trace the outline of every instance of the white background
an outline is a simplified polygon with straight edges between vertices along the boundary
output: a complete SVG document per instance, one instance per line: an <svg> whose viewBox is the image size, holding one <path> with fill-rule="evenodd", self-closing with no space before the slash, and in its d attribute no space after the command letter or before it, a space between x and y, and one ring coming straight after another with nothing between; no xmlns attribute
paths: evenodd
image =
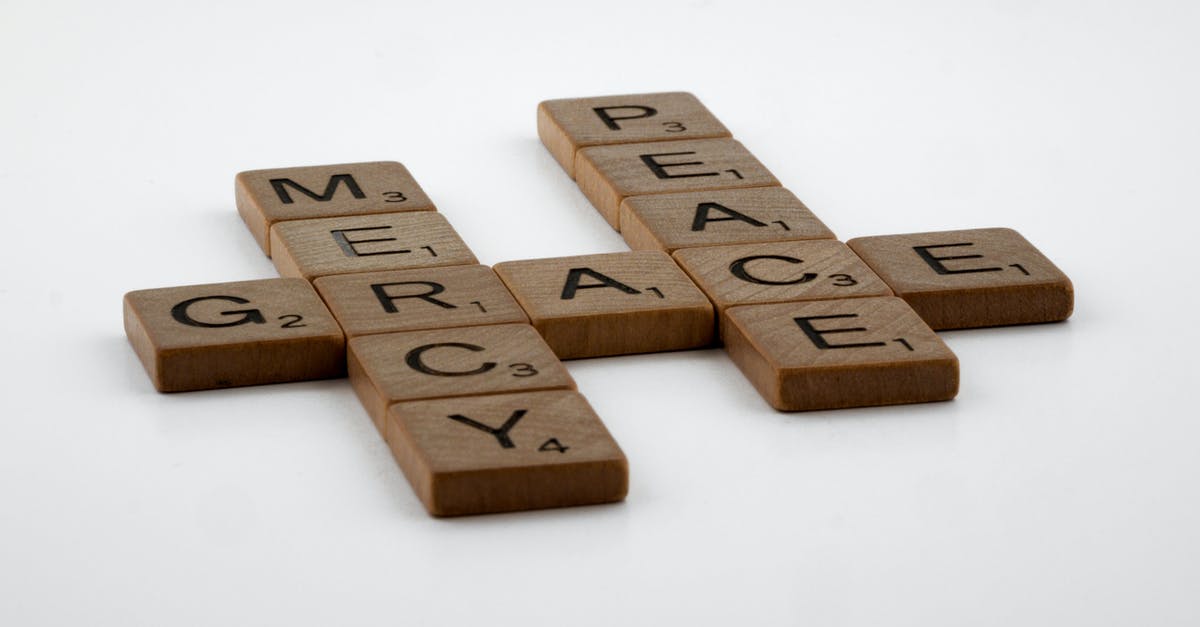
<svg viewBox="0 0 1200 627"><path fill-rule="evenodd" d="M0 186L4 218L0 294L5 334L0 413L0 625L429 625L799 624L808 625L1196 625L1200 620L1200 413L1196 409L1196 235L1200 162L1200 13L1195 2L635 2L450 4L433 2L133 3L0 0ZM172 395L156 394L122 334L119 299L126 290L275 276L233 209L233 176L244 169L388 159L404 161L483 262L626 249L535 139L534 108L541 99L683 89L694 93L841 237L996 225L1018 228L1074 280L1077 312L1068 323L943 334L962 362L962 392L950 403L801 414L774 413L719 349L571 362L569 369L631 459L632 486L625 504L450 520L428 518L344 380Z"/></svg>

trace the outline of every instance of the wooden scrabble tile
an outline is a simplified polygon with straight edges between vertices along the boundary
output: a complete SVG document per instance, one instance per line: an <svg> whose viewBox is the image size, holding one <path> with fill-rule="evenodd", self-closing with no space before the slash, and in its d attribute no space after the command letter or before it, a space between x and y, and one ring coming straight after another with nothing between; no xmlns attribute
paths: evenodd
<svg viewBox="0 0 1200 627"><path fill-rule="evenodd" d="M847 243L901 297L934 329L951 329L1060 321L1072 315L1074 301L1072 283L1064 273L1015 230L1004 228L980 229L867 237L852 239Z"/></svg>
<svg viewBox="0 0 1200 627"><path fill-rule="evenodd" d="M353 338L348 342L347 363L350 380L359 398L382 434L387 406L402 401L553 389L575 389L575 383L565 368L534 329L525 323L367 335Z"/></svg>
<svg viewBox="0 0 1200 627"><path fill-rule="evenodd" d="M311 286L301 279L271 279L142 290L127 293L123 298L124 324L127 336L156 388L163 393L337 377L345 375L345 342L339 326Z"/></svg>
<svg viewBox="0 0 1200 627"><path fill-rule="evenodd" d="M638 196L628 197L621 203L619 224L622 235L632 249L672 252L680 248L761 242L825 239L835 239L835 235L790 191L781 187L755 188Z"/></svg>
<svg viewBox="0 0 1200 627"><path fill-rule="evenodd" d="M547 391L399 403L390 407L386 436L394 455L413 488L430 513L436 516L455 516L616 502L624 499L628 489L628 463L622 451L583 396L573 391Z"/></svg>
<svg viewBox="0 0 1200 627"><path fill-rule="evenodd" d="M683 92L658 93L550 100L538 104L537 126L539 136L546 147L571 177L575 176L575 157L578 150L589 146L687 139L731 137L730 133L693 94Z"/></svg>
<svg viewBox="0 0 1200 627"><path fill-rule="evenodd" d="M877 296L892 296L892 291L876 274L843 243L833 240L813 240L680 249L672 257L711 300L720 316L728 307L737 305Z"/></svg>
<svg viewBox="0 0 1200 627"><path fill-rule="evenodd" d="M579 151L576 166L577 183L584 194L614 228L619 228L619 206L625 198L642 195L778 186L780 182L740 143L731 139L706 139L698 140L646 143L590 147Z"/></svg>
<svg viewBox="0 0 1200 627"><path fill-rule="evenodd" d="M277 221L412 211L434 211L435 206L401 163L385 161L245 171L235 177L235 194L238 211L261 247L270 255L269 228Z"/></svg>
<svg viewBox="0 0 1200 627"><path fill-rule="evenodd" d="M382 214L281 222L271 228L273 261L280 275L310 279L325 275L457 265L477 264L477 260L443 215L433 212Z"/></svg>
<svg viewBox="0 0 1200 627"><path fill-rule="evenodd" d="M732 307L724 319L723 333L727 352L768 402L777 409L787 411L812 410L949 400L957 394L959 374L957 357L903 300L893 296Z"/></svg>
<svg viewBox="0 0 1200 627"><path fill-rule="evenodd" d="M320 277L313 283L348 337L379 333L510 323L528 323L528 318L504 285L489 267L481 265L467 265L384 272L358 273Z"/></svg>
<svg viewBox="0 0 1200 627"><path fill-rule="evenodd" d="M494 268L528 314L533 324L558 356L563 359L677 350L707 346L713 341L714 319L712 307L704 295L664 252L653 251L630 252L504 262Z"/></svg>

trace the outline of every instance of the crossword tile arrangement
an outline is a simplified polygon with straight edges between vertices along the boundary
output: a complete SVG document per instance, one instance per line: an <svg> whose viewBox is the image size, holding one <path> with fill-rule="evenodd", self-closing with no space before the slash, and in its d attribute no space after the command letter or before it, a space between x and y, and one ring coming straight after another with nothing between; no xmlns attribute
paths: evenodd
<svg viewBox="0 0 1200 627"><path fill-rule="evenodd" d="M405 167L393 161L246 171L235 176L236 206L251 233L284 278L134 291L124 295L125 333L158 391L171 392L348 376L350 383L423 505L434 516L453 516L622 501L628 489L628 461L560 360L708 347L720 344L770 405L785 412L950 400L958 393L959 360L933 330L1060 321L1072 314L1073 292L1069 279L1016 230L997 228L865 237L843 243L765 168L694 95L676 92L545 101L538 105L537 128L544 145L605 219L625 237L631 252L503 262L490 269L479 262Z"/></svg>

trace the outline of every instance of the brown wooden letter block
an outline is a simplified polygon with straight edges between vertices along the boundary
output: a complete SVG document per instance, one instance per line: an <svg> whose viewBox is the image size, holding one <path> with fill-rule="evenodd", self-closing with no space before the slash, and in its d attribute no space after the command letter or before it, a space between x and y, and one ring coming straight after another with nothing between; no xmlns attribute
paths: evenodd
<svg viewBox="0 0 1200 627"><path fill-rule="evenodd" d="M582 149L579 153L576 168L577 183L584 194L614 228L619 228L619 206L626 197L643 195L778 186L780 182L740 143L731 139L698 140L603 146Z"/></svg>
<svg viewBox="0 0 1200 627"><path fill-rule="evenodd" d="M390 408L387 425L387 439L396 459L426 509L435 516L467 515L616 502L624 499L628 490L628 463L622 451L583 396L573 391L545 391L399 403Z"/></svg>
<svg viewBox="0 0 1200 627"><path fill-rule="evenodd" d="M341 330L312 287L301 279L271 279L131 291L124 296L124 324L127 336L156 388L163 393L337 377L345 375L345 341Z"/></svg>
<svg viewBox="0 0 1200 627"><path fill-rule="evenodd" d="M680 248L761 242L825 239L835 239L835 235L791 192L781 187L757 188L627 197L621 204L619 225L622 235L632 249L674 251Z"/></svg>
<svg viewBox="0 0 1200 627"><path fill-rule="evenodd" d="M436 208L404 166L397 162L385 161L247 171L239 173L235 179L235 192L238 211L261 247L270 255L269 228L277 222L287 220L412 211L432 211Z"/></svg>
<svg viewBox="0 0 1200 627"><path fill-rule="evenodd" d="M712 307L704 295L664 252L652 251L630 252L504 262L496 265L495 270L530 316L531 321L557 355L563 359L677 350L707 346L713 342L714 318Z"/></svg>
<svg viewBox="0 0 1200 627"><path fill-rule="evenodd" d="M314 285L348 337L379 333L510 323L528 323L528 318L504 285L488 266L470 265L327 276L316 279Z"/></svg>
<svg viewBox="0 0 1200 627"><path fill-rule="evenodd" d="M728 307L737 305L877 296L892 296L892 291L877 275L842 242L831 240L796 241L680 249L672 256L710 299L721 316Z"/></svg>
<svg viewBox="0 0 1200 627"><path fill-rule="evenodd" d="M890 297L852 299L744 306L728 309L723 329L727 352L773 408L786 411L813 410L948 400L957 394L959 373L957 357L902 299Z"/></svg>
<svg viewBox="0 0 1200 627"><path fill-rule="evenodd" d="M575 389L573 379L533 327L522 323L361 336L349 340L347 358L350 381L358 396L383 435L387 407L396 402L413 400L551 389Z"/></svg>
<svg viewBox="0 0 1200 627"><path fill-rule="evenodd" d="M328 275L458 265L477 264L477 259L443 215L432 212L419 212L289 221L276 224L271 230L273 261L280 275L310 279Z"/></svg>
<svg viewBox="0 0 1200 627"><path fill-rule="evenodd" d="M575 178L575 157L579 149L590 146L688 139L732 137L730 133L693 94L683 92L660 93L549 100L538 104L537 127L542 142L569 175Z"/></svg>
<svg viewBox="0 0 1200 627"><path fill-rule="evenodd" d="M952 329L1059 321L1067 319L1073 311L1073 287L1069 278L1019 233L1007 228L979 229L867 237L850 240L847 244L901 297L934 329Z"/></svg>

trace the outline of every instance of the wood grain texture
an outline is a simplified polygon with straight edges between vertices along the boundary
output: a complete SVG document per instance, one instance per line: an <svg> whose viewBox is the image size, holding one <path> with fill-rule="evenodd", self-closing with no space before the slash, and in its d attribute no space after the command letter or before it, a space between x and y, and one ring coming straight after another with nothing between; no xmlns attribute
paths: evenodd
<svg viewBox="0 0 1200 627"><path fill-rule="evenodd" d="M722 330L728 354L772 407L786 412L949 400L958 393L959 371L957 357L903 300L894 296L732 307L727 311Z"/></svg>
<svg viewBox="0 0 1200 627"><path fill-rule="evenodd" d="M316 278L314 285L348 337L372 334L455 327L513 323L528 323L528 318L504 285L489 266L465 265L398 271L345 274Z"/></svg>
<svg viewBox="0 0 1200 627"><path fill-rule="evenodd" d="M582 192L613 227L619 230L619 208L623 200L631 196L731 189L779 186L779 182L741 143L731 139L695 140L602 146L580 149L576 163L576 180Z"/></svg>
<svg viewBox="0 0 1200 627"><path fill-rule="evenodd" d="M675 252L673 258L715 305L719 317L729 307L738 305L893 295L891 289L860 259L843 243L833 240L793 241L682 249Z"/></svg>
<svg viewBox="0 0 1200 627"><path fill-rule="evenodd" d="M573 391L547 391L399 403L390 408L387 425L387 439L395 458L423 504L434 516L455 516L616 502L624 499L628 490L628 463L622 451L583 396Z"/></svg>
<svg viewBox="0 0 1200 627"><path fill-rule="evenodd" d="M677 350L709 346L715 332L712 306L704 295L665 253L654 251L629 252L504 262L496 265L495 270L528 314L533 324L560 358L567 359Z"/></svg>
<svg viewBox="0 0 1200 627"><path fill-rule="evenodd" d="M435 211L435 206L403 165L393 161L383 161L243 171L235 176L235 194L237 209L256 240L266 253L270 255L270 227L279 221L383 213L394 213L410 211Z"/></svg>
<svg viewBox="0 0 1200 627"><path fill-rule="evenodd" d="M580 148L599 145L690 139L731 137L730 131L693 95L685 92L656 93L547 100L538 104L537 123L539 137L555 159L571 177L575 176L575 155Z"/></svg>
<svg viewBox="0 0 1200 627"><path fill-rule="evenodd" d="M339 377L345 374L345 341L341 330L312 287L301 279L269 279L261 280L161 288L129 292L123 298L124 324L127 336L155 386L162 393Z"/></svg>
<svg viewBox="0 0 1200 627"><path fill-rule="evenodd" d="M387 406L402 401L553 389L575 389L575 383L556 356L532 327L523 323L371 335L353 338L348 342L347 363L351 384L382 435Z"/></svg>
<svg viewBox="0 0 1200 627"><path fill-rule="evenodd" d="M1006 227L853 238L847 244L901 297L934 329L953 329L1061 321L1071 316L1074 304L1073 286L1068 277L1018 232Z"/></svg>
<svg viewBox="0 0 1200 627"><path fill-rule="evenodd" d="M626 197L621 203L619 224L622 236L632 249L672 252L680 248L766 242L823 239L835 239L835 235L790 191L781 187L754 188Z"/></svg>
<svg viewBox="0 0 1200 627"><path fill-rule="evenodd" d="M431 212L384 214L281 222L271 228L273 263L282 276L312 279L322 276L353 273L458 265L477 264L477 259L442 214Z"/></svg>

